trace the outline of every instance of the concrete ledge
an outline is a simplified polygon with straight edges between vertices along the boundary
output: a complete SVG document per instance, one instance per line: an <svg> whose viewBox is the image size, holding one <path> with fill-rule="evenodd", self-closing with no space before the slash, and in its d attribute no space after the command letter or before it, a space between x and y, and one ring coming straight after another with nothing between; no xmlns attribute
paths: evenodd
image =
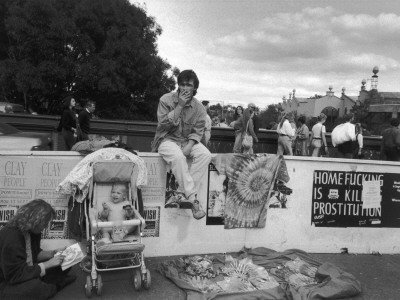
<svg viewBox="0 0 400 300"><path fill-rule="evenodd" d="M312 222L313 179L315 170L354 172L368 172L400 174L400 163L394 162L338 159L334 158L285 157L290 179L287 186L294 190L288 198L286 209L272 208L268 210L266 227L261 229L241 229L225 230L222 225L206 225L206 219L197 220L193 219L191 211L171 208L164 208L166 175L168 168L157 153L142 152L138 154L145 160L148 169L149 184L144 195L144 205L159 212L158 219L158 236L144 238L146 256L160 256L225 252L236 251L244 246L249 247L263 246L280 251L292 248L296 248L315 253L338 253L342 247L347 247L351 253L369 253L374 250L383 253L400 253L400 228L346 227L315 227ZM67 196L56 194L55 188L82 158L77 152L0 152L0 205L4 208L19 206L34 198L44 198L61 212L67 208ZM59 232L55 232L44 243L48 245L56 243L65 243L65 226ZM207 176L205 176L201 184L199 199L203 207L207 207ZM67 221L64 217L57 221L64 226ZM8 221L3 219L1 223Z"/></svg>

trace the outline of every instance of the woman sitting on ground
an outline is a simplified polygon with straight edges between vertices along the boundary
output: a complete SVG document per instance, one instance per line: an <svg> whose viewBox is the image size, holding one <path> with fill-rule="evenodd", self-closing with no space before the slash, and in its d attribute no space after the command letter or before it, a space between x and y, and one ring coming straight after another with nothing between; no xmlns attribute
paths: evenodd
<svg viewBox="0 0 400 300"><path fill-rule="evenodd" d="M64 256L55 254L62 249L48 251L44 251L40 248L41 234L55 215L54 209L46 202L40 199L36 199L20 207L13 218L0 231L0 299L4 300L11 299L33 299L38 300L51 298L61 289L75 280L77 276L71 275L67 275L69 269L62 271L60 266L63 262Z"/></svg>

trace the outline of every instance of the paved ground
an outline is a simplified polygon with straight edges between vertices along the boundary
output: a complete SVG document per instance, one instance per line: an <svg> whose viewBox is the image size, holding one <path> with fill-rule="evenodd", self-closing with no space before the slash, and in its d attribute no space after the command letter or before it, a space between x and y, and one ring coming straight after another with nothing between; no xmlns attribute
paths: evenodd
<svg viewBox="0 0 400 300"><path fill-rule="evenodd" d="M354 275L362 284L363 293L358 297L346 299L361 300L396 300L400 299L400 286L399 282L400 274L400 255L384 255L380 256L370 255L338 254L312 254L313 257L321 262L330 262L342 269ZM179 289L170 281L156 271L157 265L162 261L172 257L150 258L146 259L146 264L151 271L152 279L152 286L150 290L135 291L129 272L125 271L103 272L102 276L104 284L102 296L98 298L93 292L92 299L110 299L121 300L125 299L152 300L173 300L186 299L186 293ZM60 292L55 298L57 300L86 299L85 294L84 286L87 274L81 271L79 267L75 266L73 271L78 277L77 281Z"/></svg>

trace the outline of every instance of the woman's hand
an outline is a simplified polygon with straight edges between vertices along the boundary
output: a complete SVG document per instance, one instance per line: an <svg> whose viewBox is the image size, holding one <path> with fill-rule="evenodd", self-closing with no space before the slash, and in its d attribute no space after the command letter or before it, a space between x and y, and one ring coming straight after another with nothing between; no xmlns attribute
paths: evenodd
<svg viewBox="0 0 400 300"><path fill-rule="evenodd" d="M58 253L62 253L67 247L66 245L65 247L56 249L53 250L53 255L56 255Z"/></svg>
<svg viewBox="0 0 400 300"><path fill-rule="evenodd" d="M57 255L47 261L43 262L45 269L47 269L59 266L61 265L65 257L64 255Z"/></svg>

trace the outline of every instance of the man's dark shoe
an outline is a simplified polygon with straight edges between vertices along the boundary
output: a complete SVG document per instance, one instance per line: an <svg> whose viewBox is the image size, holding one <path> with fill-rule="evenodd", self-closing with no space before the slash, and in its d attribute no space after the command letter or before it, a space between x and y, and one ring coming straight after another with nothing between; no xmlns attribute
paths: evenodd
<svg viewBox="0 0 400 300"><path fill-rule="evenodd" d="M192 209L193 205L193 202L189 200L182 194L178 196L179 198L178 197L179 208L182 209Z"/></svg>

